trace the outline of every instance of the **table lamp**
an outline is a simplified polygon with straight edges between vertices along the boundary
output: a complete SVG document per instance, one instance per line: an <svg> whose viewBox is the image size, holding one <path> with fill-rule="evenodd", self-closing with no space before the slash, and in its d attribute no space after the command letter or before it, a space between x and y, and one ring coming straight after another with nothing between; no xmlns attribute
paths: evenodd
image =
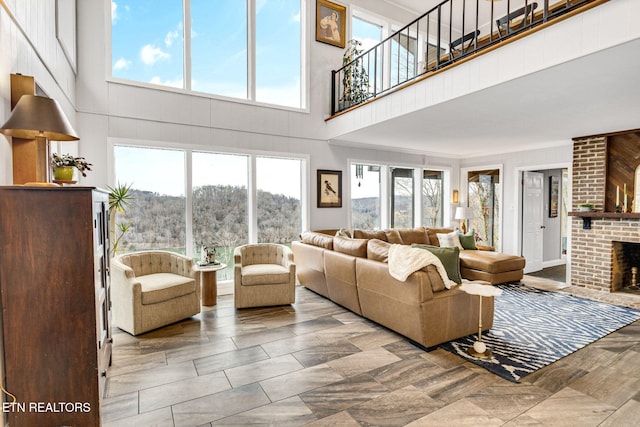
<svg viewBox="0 0 640 427"><path fill-rule="evenodd" d="M466 222L467 220L473 217L473 212L471 208L467 207L456 207L454 219L459 220L461 224L460 227L462 231L465 235L467 231Z"/></svg>
<svg viewBox="0 0 640 427"><path fill-rule="evenodd" d="M23 95L18 102L12 112L9 118L0 129L0 133L13 137L26 138L44 137L50 140L65 141L78 140L79 138L64 113L57 101L51 98L33 95Z"/></svg>
<svg viewBox="0 0 640 427"><path fill-rule="evenodd" d="M79 139L76 132L71 125L58 102L51 98L40 96L26 94L21 96L11 113L8 119L0 128L0 133L12 137L26 139L45 139L46 157L48 161L50 157L48 140L63 141L71 141Z"/></svg>

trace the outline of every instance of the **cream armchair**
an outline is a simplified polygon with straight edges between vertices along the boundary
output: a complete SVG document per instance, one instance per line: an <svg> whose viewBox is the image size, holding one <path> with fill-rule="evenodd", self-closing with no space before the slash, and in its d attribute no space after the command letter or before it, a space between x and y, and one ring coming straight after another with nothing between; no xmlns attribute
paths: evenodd
<svg viewBox="0 0 640 427"><path fill-rule="evenodd" d="M234 281L235 303L236 308L269 306L290 304L295 302L295 277L296 269L291 249L286 246L278 244L261 243L257 244L248 244L234 248Z"/></svg>
<svg viewBox="0 0 640 427"><path fill-rule="evenodd" d="M200 275L195 271L192 260L182 255L166 251L142 251L121 255L113 258L111 262L111 292L114 321L117 326L133 335L137 335L178 321L200 313Z"/></svg>

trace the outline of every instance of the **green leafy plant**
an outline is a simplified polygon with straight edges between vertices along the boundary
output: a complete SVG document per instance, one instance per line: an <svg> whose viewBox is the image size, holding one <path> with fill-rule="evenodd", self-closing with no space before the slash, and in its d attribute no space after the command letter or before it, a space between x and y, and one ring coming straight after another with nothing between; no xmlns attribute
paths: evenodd
<svg viewBox="0 0 640 427"><path fill-rule="evenodd" d="M69 154L65 154L59 155L56 153L52 153L51 164L54 169L61 167L74 167L81 173L83 177L86 177L86 171L90 171L92 164L87 162L84 157L76 157Z"/></svg>
<svg viewBox="0 0 640 427"><path fill-rule="evenodd" d="M347 42L347 47L343 55L343 73L342 77L343 95L340 99L341 107L344 108L359 104L369 98L370 94L369 89L369 77L367 71L364 66L364 58L358 57L363 53L362 44L359 40L352 39Z"/></svg>
<svg viewBox="0 0 640 427"><path fill-rule="evenodd" d="M110 233L110 239L112 243L112 252L114 255L118 252L120 243L124 236L129 230L131 226L131 223L122 221L117 224L117 215L124 219L125 215L126 209L130 207L134 198L131 192L131 188L132 184L122 184L118 183L115 187L107 186L109 193L109 211Z"/></svg>

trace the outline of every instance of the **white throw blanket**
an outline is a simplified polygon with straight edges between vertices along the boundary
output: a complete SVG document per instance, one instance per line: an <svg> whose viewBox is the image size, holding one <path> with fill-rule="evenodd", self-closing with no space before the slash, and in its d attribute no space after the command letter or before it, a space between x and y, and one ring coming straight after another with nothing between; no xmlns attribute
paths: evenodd
<svg viewBox="0 0 640 427"><path fill-rule="evenodd" d="M413 272L417 271L426 266L431 265L435 266L443 281L447 290L457 285L454 281L450 280L442 263L438 257L427 250L418 248L414 248L408 245L392 244L389 249L388 263L390 275L396 279L404 282Z"/></svg>

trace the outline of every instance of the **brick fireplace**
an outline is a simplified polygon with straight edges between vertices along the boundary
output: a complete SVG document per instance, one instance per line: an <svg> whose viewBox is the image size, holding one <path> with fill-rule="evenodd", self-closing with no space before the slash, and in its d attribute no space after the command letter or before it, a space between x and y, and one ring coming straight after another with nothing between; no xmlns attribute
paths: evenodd
<svg viewBox="0 0 640 427"><path fill-rule="evenodd" d="M576 211L579 203L594 203L594 214L585 220L585 216L572 216L571 267L572 285L613 292L623 290L631 284L631 268L638 265L640 242L640 213L615 213L611 206L612 195L607 193L607 186L612 189L611 177L607 175L607 136L574 139L572 195L572 211ZM628 159L633 163L638 159ZM624 182L632 182L624 177ZM607 206L611 211L604 211Z"/></svg>

